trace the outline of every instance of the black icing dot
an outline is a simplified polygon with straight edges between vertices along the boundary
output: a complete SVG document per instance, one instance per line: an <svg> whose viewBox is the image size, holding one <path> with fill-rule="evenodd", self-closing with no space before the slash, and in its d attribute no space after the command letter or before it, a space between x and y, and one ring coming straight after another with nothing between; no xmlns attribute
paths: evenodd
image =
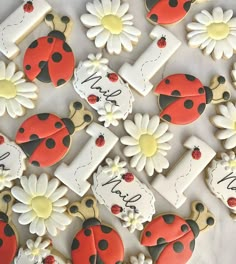
<svg viewBox="0 0 236 264"><path fill-rule="evenodd" d="M45 19L48 21L52 21L54 18L53 14L47 14Z"/></svg>
<svg viewBox="0 0 236 264"><path fill-rule="evenodd" d="M188 12L190 8L193 1L187 1L189 2L185 2L183 6L185 11Z"/></svg>
<svg viewBox="0 0 236 264"><path fill-rule="evenodd" d="M184 223L181 227L181 231L185 233L186 232L189 230L188 226L185 224Z"/></svg>
<svg viewBox="0 0 236 264"><path fill-rule="evenodd" d="M6 223L8 223L8 217L5 213L1 212L0 213L0 220Z"/></svg>
<svg viewBox="0 0 236 264"><path fill-rule="evenodd" d="M63 44L63 50L67 52L72 52L72 50L70 46L65 42Z"/></svg>
<svg viewBox="0 0 236 264"><path fill-rule="evenodd" d="M70 210L70 212L74 214L78 212L78 207L76 206L71 206L69 210Z"/></svg>
<svg viewBox="0 0 236 264"><path fill-rule="evenodd" d="M107 241L103 239L104 240L100 240L98 243L98 245L99 249L104 251L105 250L108 248L108 242Z"/></svg>
<svg viewBox="0 0 236 264"><path fill-rule="evenodd" d="M89 229L85 229L84 232L85 236L90 236L91 234L91 230Z"/></svg>
<svg viewBox="0 0 236 264"><path fill-rule="evenodd" d="M9 203L11 200L11 196L8 194L4 195L3 198L4 202Z"/></svg>
<svg viewBox="0 0 236 264"><path fill-rule="evenodd" d="M191 109L193 106L193 101L191 100L186 100L184 103L184 107L187 109Z"/></svg>
<svg viewBox="0 0 236 264"><path fill-rule="evenodd" d="M82 104L79 102L74 102L73 104L73 108L76 110L78 110L82 109Z"/></svg>
<svg viewBox="0 0 236 264"><path fill-rule="evenodd" d="M173 90L175 91L172 91L171 95L174 96L180 96L182 94L177 90Z"/></svg>
<svg viewBox="0 0 236 264"><path fill-rule="evenodd" d="M40 69L43 69L47 63L46 61L40 61L38 65Z"/></svg>
<svg viewBox="0 0 236 264"><path fill-rule="evenodd" d="M101 228L102 232L106 234L110 233L112 230L110 227L102 225Z"/></svg>
<svg viewBox="0 0 236 264"><path fill-rule="evenodd" d="M24 128L21 127L19 130L19 133L24 133L25 129L24 131Z"/></svg>
<svg viewBox="0 0 236 264"><path fill-rule="evenodd" d="M4 240L0 239L0 248L3 244L3 241Z"/></svg>
<svg viewBox="0 0 236 264"><path fill-rule="evenodd" d="M32 161L31 164L37 167L40 167L40 163L37 161Z"/></svg>
<svg viewBox="0 0 236 264"><path fill-rule="evenodd" d="M193 253L195 246L195 240L193 239L190 243L190 249Z"/></svg>
<svg viewBox="0 0 236 264"><path fill-rule="evenodd" d="M52 149L54 148L56 144L55 141L51 138L50 138L46 140L46 144L47 148Z"/></svg>
<svg viewBox="0 0 236 264"><path fill-rule="evenodd" d="M166 242L167 241L163 238L158 238L157 241L157 245L165 244Z"/></svg>
<svg viewBox="0 0 236 264"><path fill-rule="evenodd" d="M204 205L201 203L197 203L195 208L197 208L195 209L199 212L203 212L204 210Z"/></svg>
<svg viewBox="0 0 236 264"><path fill-rule="evenodd" d="M57 82L57 86L59 86L65 83L66 81L63 79L59 79Z"/></svg>
<svg viewBox="0 0 236 264"><path fill-rule="evenodd" d="M54 54L53 52L52 59L53 61L57 63L61 61L62 60L62 56L59 52L55 52Z"/></svg>
<svg viewBox="0 0 236 264"><path fill-rule="evenodd" d="M214 218L210 217L208 218L207 219L207 224L210 226L214 225L215 221Z"/></svg>
<svg viewBox="0 0 236 264"><path fill-rule="evenodd" d="M218 80L219 84L224 84L226 81L224 77L223 76L219 76L217 80Z"/></svg>
<svg viewBox="0 0 236 264"><path fill-rule="evenodd" d="M205 90L204 89L203 87L202 87L198 89L198 93L201 94L203 94Z"/></svg>
<svg viewBox="0 0 236 264"><path fill-rule="evenodd" d="M153 14L150 16L150 20L154 22L158 22L158 16L155 14Z"/></svg>
<svg viewBox="0 0 236 264"><path fill-rule="evenodd" d="M194 76L186 74L185 76L187 80L192 81L194 81L196 78Z"/></svg>
<svg viewBox="0 0 236 264"><path fill-rule="evenodd" d="M74 239L72 243L71 249L74 250L78 249L80 245L79 241L75 238Z"/></svg>
<svg viewBox="0 0 236 264"><path fill-rule="evenodd" d="M170 84L170 80L168 79L166 79L165 82L166 84Z"/></svg>
<svg viewBox="0 0 236 264"><path fill-rule="evenodd" d="M9 224L7 224L4 229L4 234L8 237L14 236L15 235L14 231Z"/></svg>
<svg viewBox="0 0 236 264"><path fill-rule="evenodd" d="M38 135L34 134L33 133L30 137L30 141L33 141L39 139Z"/></svg>
<svg viewBox="0 0 236 264"><path fill-rule="evenodd" d="M180 253L184 250L184 246L183 246L182 242L178 241L173 244L173 248L176 253Z"/></svg>
<svg viewBox="0 0 236 264"><path fill-rule="evenodd" d="M67 16L63 16L61 19L61 20L63 23L68 24L70 22L70 18Z"/></svg>
<svg viewBox="0 0 236 264"><path fill-rule="evenodd" d="M144 234L148 237L151 237L152 233L149 231L148 231Z"/></svg>
<svg viewBox="0 0 236 264"><path fill-rule="evenodd" d="M205 108L205 104L203 103L199 105L198 108L198 112L200 115L204 112Z"/></svg>
<svg viewBox="0 0 236 264"><path fill-rule="evenodd" d="M31 66L30 65L26 65L25 68L26 70L30 70L31 68Z"/></svg>
<svg viewBox="0 0 236 264"><path fill-rule="evenodd" d="M171 122L171 117L170 116L166 114L166 116L165 114L162 118L167 121L170 122Z"/></svg>
<svg viewBox="0 0 236 264"><path fill-rule="evenodd" d="M68 148L70 144L70 136L68 135L64 137L63 140L63 145Z"/></svg>
<svg viewBox="0 0 236 264"><path fill-rule="evenodd" d="M97 263L95 262L96 260L96 256L95 255L91 255L89 258L89 263L92 264Z"/></svg>
<svg viewBox="0 0 236 264"><path fill-rule="evenodd" d="M85 114L83 118L86 123L90 122L92 118L91 117L90 115L86 114L86 116Z"/></svg>
<svg viewBox="0 0 236 264"><path fill-rule="evenodd" d="M92 199L88 199L86 202L86 206L89 208L90 208L94 205L94 201Z"/></svg>
<svg viewBox="0 0 236 264"><path fill-rule="evenodd" d="M178 3L178 0L169 0L169 6L172 7L177 7Z"/></svg>
<svg viewBox="0 0 236 264"><path fill-rule="evenodd" d="M162 216L164 221L166 222L164 223L171 224L174 222L175 218L175 216L170 214L166 214L168 215L164 215Z"/></svg>
<svg viewBox="0 0 236 264"><path fill-rule="evenodd" d="M36 40L32 42L29 47L31 49L36 48L38 45L38 41Z"/></svg>
<svg viewBox="0 0 236 264"><path fill-rule="evenodd" d="M223 97L224 100L229 100L231 96L229 92L224 92L222 97Z"/></svg>
<svg viewBox="0 0 236 264"><path fill-rule="evenodd" d="M56 122L55 125L56 128L61 128L62 127L62 123L60 122Z"/></svg>
<svg viewBox="0 0 236 264"><path fill-rule="evenodd" d="M53 44L53 38L49 37L47 40L47 42L51 44L52 42Z"/></svg>
<svg viewBox="0 0 236 264"><path fill-rule="evenodd" d="M39 114L36 116L40 119L38 120L47 120L49 116L49 114L48 113L44 113L43 114Z"/></svg>

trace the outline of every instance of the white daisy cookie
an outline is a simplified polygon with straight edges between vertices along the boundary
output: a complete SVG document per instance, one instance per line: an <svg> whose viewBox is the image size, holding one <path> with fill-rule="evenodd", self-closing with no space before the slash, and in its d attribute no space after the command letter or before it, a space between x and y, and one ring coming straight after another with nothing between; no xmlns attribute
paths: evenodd
<svg viewBox="0 0 236 264"><path fill-rule="evenodd" d="M236 108L234 104L231 102L229 102L225 105L219 105L218 110L219 114L218 114L212 118L212 121L214 125L220 129L216 132L216 136L219 140L223 140L223 145L225 149L233 149L236 145L236 126L235 128L236 120Z"/></svg>
<svg viewBox="0 0 236 264"><path fill-rule="evenodd" d="M109 60L105 58L102 57L102 53L97 53L99 54L89 54L88 56L88 60L85 60L83 63L83 65L86 69L87 67L87 73L90 74L94 74L96 71L98 75L99 73L100 75L100 71L107 71L108 69L108 64Z"/></svg>
<svg viewBox="0 0 236 264"><path fill-rule="evenodd" d="M116 156L113 161L111 158L107 158L106 160L106 164L108 164L101 169L106 173L108 177L121 176L128 172L128 169L126 167L127 163L124 161L120 161L120 157L118 156Z"/></svg>
<svg viewBox="0 0 236 264"><path fill-rule="evenodd" d="M21 177L21 187L16 186L12 188L12 195L20 202L13 205L13 211L20 214L20 216L18 220L20 224L25 225L30 224L29 229L30 233L35 234L42 236L46 234L47 231L51 236L56 236L59 230L64 230L71 222L71 218L67 215L66 210L67 210L66 206L69 201L64 196L67 192L67 187L63 186L59 186L60 184L59 180L55 178L49 180L48 175L44 173L37 177L33 174L28 177L25 176Z"/></svg>
<svg viewBox="0 0 236 264"><path fill-rule="evenodd" d="M25 108L29 109L33 109L35 106L32 100L37 99L37 88L35 84L31 82L27 82L24 78L24 73L21 71L16 71L16 66L14 62L10 62L7 66L3 61L0 61L0 88L1 86L0 93L0 116L3 116L7 110L9 115L13 118L24 115L25 113Z"/></svg>
<svg viewBox="0 0 236 264"><path fill-rule="evenodd" d="M122 111L121 113L120 107L117 106L110 103L105 103L104 108L101 108L97 111L100 116L98 117L98 121L103 122L105 127L109 127L110 125L117 126L118 126L119 122L118 120L122 118L123 116Z"/></svg>
<svg viewBox="0 0 236 264"><path fill-rule="evenodd" d="M233 17L233 10L228 10L224 12L221 7L217 7L213 9L212 14L210 14L207 10L203 10L195 16L195 22L190 23L187 25L187 29L189 32L187 35L189 46L195 48L199 48L203 51L205 55L212 55L214 59L218 60L222 58L228 59L231 58L236 51L236 17Z"/></svg>
<svg viewBox="0 0 236 264"><path fill-rule="evenodd" d="M86 8L89 14L85 14L81 16L81 20L84 25L89 28L87 32L87 37L95 42L95 46L98 48L102 48L106 46L107 51L111 54L120 54L123 49L129 52L133 51L133 45L136 44L141 33L138 29L133 26L133 15L127 13L129 9L129 5L127 2L123 3L119 0L95 0L92 2L87 3Z"/></svg>
<svg viewBox="0 0 236 264"><path fill-rule="evenodd" d="M123 221L122 224L123 227L127 227L130 232L132 233L136 230L143 230L143 217L138 213L131 211L130 211L126 213L128 214L124 214L122 218Z"/></svg>
<svg viewBox="0 0 236 264"><path fill-rule="evenodd" d="M154 175L154 170L160 174L165 168L166 170L169 166L169 162L165 157L167 154L167 152L171 147L168 142L173 137L172 133L168 131L169 125L164 122L160 122L160 118L157 115L150 118L148 114L143 114L137 113L134 117L134 122L130 120L125 120L124 125L125 129L129 136L125 136L121 138L121 144L127 145L123 150L125 157L132 157L130 161L131 167L135 168L139 171L141 171L145 168L146 173L150 176Z"/></svg>
<svg viewBox="0 0 236 264"><path fill-rule="evenodd" d="M232 73L231 71L232 82L233 80L233 84L236 88L236 61L233 66Z"/></svg>
<svg viewBox="0 0 236 264"><path fill-rule="evenodd" d="M153 264L153 261L149 258L148 258L142 253L140 253L136 256L131 256L130 259L130 264Z"/></svg>

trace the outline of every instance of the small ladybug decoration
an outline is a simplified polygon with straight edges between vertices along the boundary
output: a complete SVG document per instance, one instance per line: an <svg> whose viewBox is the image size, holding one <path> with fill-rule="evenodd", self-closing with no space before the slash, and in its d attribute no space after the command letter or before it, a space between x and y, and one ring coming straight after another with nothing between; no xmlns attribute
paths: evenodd
<svg viewBox="0 0 236 264"><path fill-rule="evenodd" d="M120 205L114 204L116 205L112 205L111 210L111 212L115 215L121 213L123 211L122 207L118 206Z"/></svg>
<svg viewBox="0 0 236 264"><path fill-rule="evenodd" d="M27 1L27 2L23 7L24 11L28 13L29 13L33 12L34 8L32 1Z"/></svg>
<svg viewBox="0 0 236 264"><path fill-rule="evenodd" d="M100 101L100 98L97 96L93 94L92 94L90 95L89 95L87 99L90 104L95 104Z"/></svg>
<svg viewBox="0 0 236 264"><path fill-rule="evenodd" d="M28 79L32 81L36 78L41 81L45 83L52 83L56 88L64 84L70 80L73 74L74 69L75 61L74 55L70 47L66 42L66 37L71 30L72 23L67 16L59 17L54 14L48 14L45 19L46 23L53 29L48 35L49 36L42 37L32 42L28 48L25 53L23 62L24 68L25 73Z"/></svg>
<svg viewBox="0 0 236 264"><path fill-rule="evenodd" d="M71 250L72 259L73 263L94 264L102 263L107 264L114 264L123 263L124 253L124 247L121 239L118 233L113 229L101 223L98 219L98 213L97 202L95 198L91 196L85 196L81 202L76 202L70 205L68 210L70 215L80 217L83 221L83 229L77 233L72 243Z"/></svg>
<svg viewBox="0 0 236 264"><path fill-rule="evenodd" d="M15 231L15 227L11 224L10 218L11 212L11 208L14 200L10 192L8 191L4 191L0 193L0 264L11 264L17 251L18 247L17 236Z"/></svg>
<svg viewBox="0 0 236 264"><path fill-rule="evenodd" d="M199 148L200 147L194 147L194 151L193 149L192 154L193 159L198 160L201 158L201 152Z"/></svg>
<svg viewBox="0 0 236 264"><path fill-rule="evenodd" d="M204 111L207 104L211 103L216 104L230 100L231 95L229 90L225 84L225 78L222 76L215 76L212 80L210 87L204 87L200 80L195 77L191 75L185 74L175 74L167 77L160 82L157 86L154 93L159 95L158 101L161 109L160 117L164 120L173 124L181 125L185 125L191 123L199 118Z"/></svg>
<svg viewBox="0 0 236 264"><path fill-rule="evenodd" d="M104 135L100 134L102 135L98 135L100 136L97 138L95 143L97 147L103 147L105 144L105 140Z"/></svg>
<svg viewBox="0 0 236 264"><path fill-rule="evenodd" d="M92 122L92 114L88 111L84 109L83 105L79 102L75 102L70 105L70 118L60 118L53 114L45 113L34 115L27 119L21 126L18 130L16 137L16 142L22 149L25 153L29 159L29 162L33 165L43 167L52 166L63 158L67 153L71 144L71 137L75 132L83 129Z"/></svg>
<svg viewBox="0 0 236 264"><path fill-rule="evenodd" d="M167 37L163 36L158 40L157 44L159 48L165 48L167 43L166 42L166 38Z"/></svg>
<svg viewBox="0 0 236 264"><path fill-rule="evenodd" d="M206 206L202 203L198 201L192 202L192 213L189 219L184 219L178 215L172 214L164 214L160 215L153 219L150 223L146 225L142 233L141 238L141 244L148 247L151 256L155 264L168 264L166 263L185 264L190 259L193 253L195 246L195 240L201 231L205 231L215 224L215 219L211 212L209 212Z"/></svg>
<svg viewBox="0 0 236 264"><path fill-rule="evenodd" d="M108 73L107 78L108 76L108 79L112 82L117 82L119 78L117 74L115 73Z"/></svg>
<svg viewBox="0 0 236 264"><path fill-rule="evenodd" d="M56 262L54 256L50 255L48 256L43 260L43 264L56 264Z"/></svg>

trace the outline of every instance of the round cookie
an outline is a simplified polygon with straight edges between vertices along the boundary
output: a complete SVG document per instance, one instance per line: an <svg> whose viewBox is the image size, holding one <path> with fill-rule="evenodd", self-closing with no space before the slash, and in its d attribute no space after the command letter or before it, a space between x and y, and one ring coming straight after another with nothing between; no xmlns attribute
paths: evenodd
<svg viewBox="0 0 236 264"><path fill-rule="evenodd" d="M71 142L71 137L75 131L81 130L91 123L92 119L92 114L88 111L84 109L83 105L79 102L75 102L70 104L70 118L60 118L53 114L45 113L34 115L27 119L21 126L18 130L16 137L16 143L19 144L22 149L25 153L29 159L29 161L32 165L42 167L52 166L63 158L67 153L69 149Z"/></svg>

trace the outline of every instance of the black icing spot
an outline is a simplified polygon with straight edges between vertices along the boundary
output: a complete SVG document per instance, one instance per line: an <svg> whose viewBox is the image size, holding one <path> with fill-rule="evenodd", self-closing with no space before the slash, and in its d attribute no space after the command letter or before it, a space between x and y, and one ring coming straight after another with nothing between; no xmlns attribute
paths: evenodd
<svg viewBox="0 0 236 264"><path fill-rule="evenodd" d="M163 238L158 238L157 241L157 245L165 244L166 242L167 241Z"/></svg>
<svg viewBox="0 0 236 264"><path fill-rule="evenodd" d="M47 62L45 61L40 61L38 65L40 69L43 69L47 64Z"/></svg>
<svg viewBox="0 0 236 264"><path fill-rule="evenodd" d="M171 122L171 117L170 116L166 114L166 116L165 114L162 118L167 121L170 122Z"/></svg>
<svg viewBox="0 0 236 264"><path fill-rule="evenodd" d="M0 248L1 248L3 244L3 240L1 238L0 240Z"/></svg>
<svg viewBox="0 0 236 264"><path fill-rule="evenodd" d="M214 218L210 217L208 218L207 219L207 224L210 226L214 225L215 221Z"/></svg>
<svg viewBox="0 0 236 264"><path fill-rule="evenodd" d="M193 1L189 1L185 3L184 3L183 7L186 12L188 12L191 6L192 2Z"/></svg>
<svg viewBox="0 0 236 264"><path fill-rule="evenodd" d="M110 234L108 233L112 232L112 228L111 228L107 226L102 225L101 228L102 232L106 234Z"/></svg>
<svg viewBox="0 0 236 264"><path fill-rule="evenodd" d="M173 96L177 96L177 97L181 95L181 93L177 90L173 90L175 91L172 91L171 95Z"/></svg>
<svg viewBox="0 0 236 264"><path fill-rule="evenodd" d="M200 115L204 112L205 108L206 105L203 103L199 105L198 108L198 112Z"/></svg>
<svg viewBox="0 0 236 264"><path fill-rule="evenodd" d="M96 255L93 255L89 257L89 263L91 264L95 264L96 262Z"/></svg>
<svg viewBox="0 0 236 264"><path fill-rule="evenodd" d="M148 231L144 234L148 237L151 237L152 233L149 231Z"/></svg>
<svg viewBox="0 0 236 264"><path fill-rule="evenodd" d="M178 0L169 0L169 5L170 7L174 7L174 8L178 6Z"/></svg>
<svg viewBox="0 0 236 264"><path fill-rule="evenodd" d="M84 232L85 236L90 236L91 234L91 230L89 229L85 229Z"/></svg>
<svg viewBox="0 0 236 264"><path fill-rule="evenodd" d="M52 42L53 44L53 38L49 37L48 36L47 42L51 44Z"/></svg>
<svg viewBox="0 0 236 264"><path fill-rule="evenodd" d="M82 109L82 104L79 102L74 102L73 104L73 108L76 110L78 110Z"/></svg>
<svg viewBox="0 0 236 264"><path fill-rule="evenodd" d="M45 19L48 21L53 21L54 17L54 15L52 14L47 14Z"/></svg>
<svg viewBox="0 0 236 264"><path fill-rule="evenodd" d="M98 245L99 249L103 251L107 249L108 248L108 244L107 240L103 240L105 239L101 240L98 242Z"/></svg>
<svg viewBox="0 0 236 264"><path fill-rule="evenodd" d="M168 215L164 215L162 216L165 223L170 224L172 224L174 221L175 220L175 216L171 214L166 214Z"/></svg>
<svg viewBox="0 0 236 264"><path fill-rule="evenodd" d="M189 230L189 227L185 224L184 223L181 227L181 231L185 233Z"/></svg>
<svg viewBox="0 0 236 264"><path fill-rule="evenodd" d="M80 244L79 242L75 237L72 243L71 250L75 250L79 248Z"/></svg>
<svg viewBox="0 0 236 264"><path fill-rule="evenodd" d="M14 231L9 224L6 224L5 228L4 229L4 234L8 237L14 236L15 235Z"/></svg>
<svg viewBox="0 0 236 264"><path fill-rule="evenodd" d="M224 92L222 98L223 96L223 99L227 101L228 100L229 100L231 96L229 92Z"/></svg>
<svg viewBox="0 0 236 264"><path fill-rule="evenodd" d="M32 161L31 164L37 167L40 167L40 163L37 161Z"/></svg>
<svg viewBox="0 0 236 264"><path fill-rule="evenodd" d="M224 77L223 76L219 76L217 80L218 80L219 84L224 84L226 81Z"/></svg>
<svg viewBox="0 0 236 264"><path fill-rule="evenodd" d="M63 140L63 145L68 148L70 145L70 136L68 135L64 137Z"/></svg>
<svg viewBox="0 0 236 264"><path fill-rule="evenodd" d="M46 140L46 145L48 149L53 149L54 148L56 144L54 140L51 138L50 138Z"/></svg>
<svg viewBox="0 0 236 264"><path fill-rule="evenodd" d="M158 23L158 16L156 14L152 14L150 17L150 20L156 23L157 21Z"/></svg>
<svg viewBox="0 0 236 264"><path fill-rule="evenodd" d="M198 93L201 94L203 94L205 91L203 87L202 87L198 89Z"/></svg>
<svg viewBox="0 0 236 264"><path fill-rule="evenodd" d="M59 79L57 82L57 86L59 86L63 85L66 81L63 79Z"/></svg>
<svg viewBox="0 0 236 264"><path fill-rule="evenodd" d="M86 202L86 206L89 208L93 207L94 203L95 202L91 199L88 199Z"/></svg>
<svg viewBox="0 0 236 264"><path fill-rule="evenodd" d="M30 137L30 141L33 141L39 139L38 135L34 134L33 133Z"/></svg>
<svg viewBox="0 0 236 264"><path fill-rule="evenodd" d="M178 241L173 244L173 249L176 253L180 253L184 250L184 246L183 246L182 242Z"/></svg>
<svg viewBox="0 0 236 264"><path fill-rule="evenodd" d="M189 244L190 248L190 249L193 253L195 246L195 240L194 239L190 242L190 246Z"/></svg>
<svg viewBox="0 0 236 264"><path fill-rule="evenodd" d="M60 61L62 60L62 56L59 52L55 52L54 54L53 52L52 59L55 63L61 62Z"/></svg>
<svg viewBox="0 0 236 264"><path fill-rule="evenodd" d="M86 116L85 114L83 118L86 123L89 123L92 119L90 115L86 114Z"/></svg>
<svg viewBox="0 0 236 264"><path fill-rule="evenodd" d="M63 50L67 52L72 52L72 50L70 46L65 42L63 44Z"/></svg>
<svg viewBox="0 0 236 264"><path fill-rule="evenodd" d="M31 66L30 65L26 65L25 68L27 71L31 70Z"/></svg>
<svg viewBox="0 0 236 264"><path fill-rule="evenodd" d="M62 127L62 123L60 122L56 122L55 125L56 128L61 128Z"/></svg>
<svg viewBox="0 0 236 264"><path fill-rule="evenodd" d="M168 79L166 79L165 82L166 84L170 84L170 80Z"/></svg>
<svg viewBox="0 0 236 264"><path fill-rule="evenodd" d="M40 119L38 120L47 120L50 114L46 113L42 113L44 114L39 114L36 116Z"/></svg>
<svg viewBox="0 0 236 264"><path fill-rule="evenodd" d="M38 45L38 41L36 40L34 41L30 44L29 48L32 49L36 48Z"/></svg>
<svg viewBox="0 0 236 264"><path fill-rule="evenodd" d="M193 81L197 78L191 75L186 74L185 76L187 80L192 81Z"/></svg>
<svg viewBox="0 0 236 264"><path fill-rule="evenodd" d="M187 109L191 109L193 106L193 101L191 100L186 100L184 103L184 107Z"/></svg>
<svg viewBox="0 0 236 264"><path fill-rule="evenodd" d="M21 127L19 130L19 133L24 133L25 129L24 131L24 128Z"/></svg>
<svg viewBox="0 0 236 264"><path fill-rule="evenodd" d="M3 196L3 200L5 203L9 203L11 200L11 196L8 194L7 194Z"/></svg>

